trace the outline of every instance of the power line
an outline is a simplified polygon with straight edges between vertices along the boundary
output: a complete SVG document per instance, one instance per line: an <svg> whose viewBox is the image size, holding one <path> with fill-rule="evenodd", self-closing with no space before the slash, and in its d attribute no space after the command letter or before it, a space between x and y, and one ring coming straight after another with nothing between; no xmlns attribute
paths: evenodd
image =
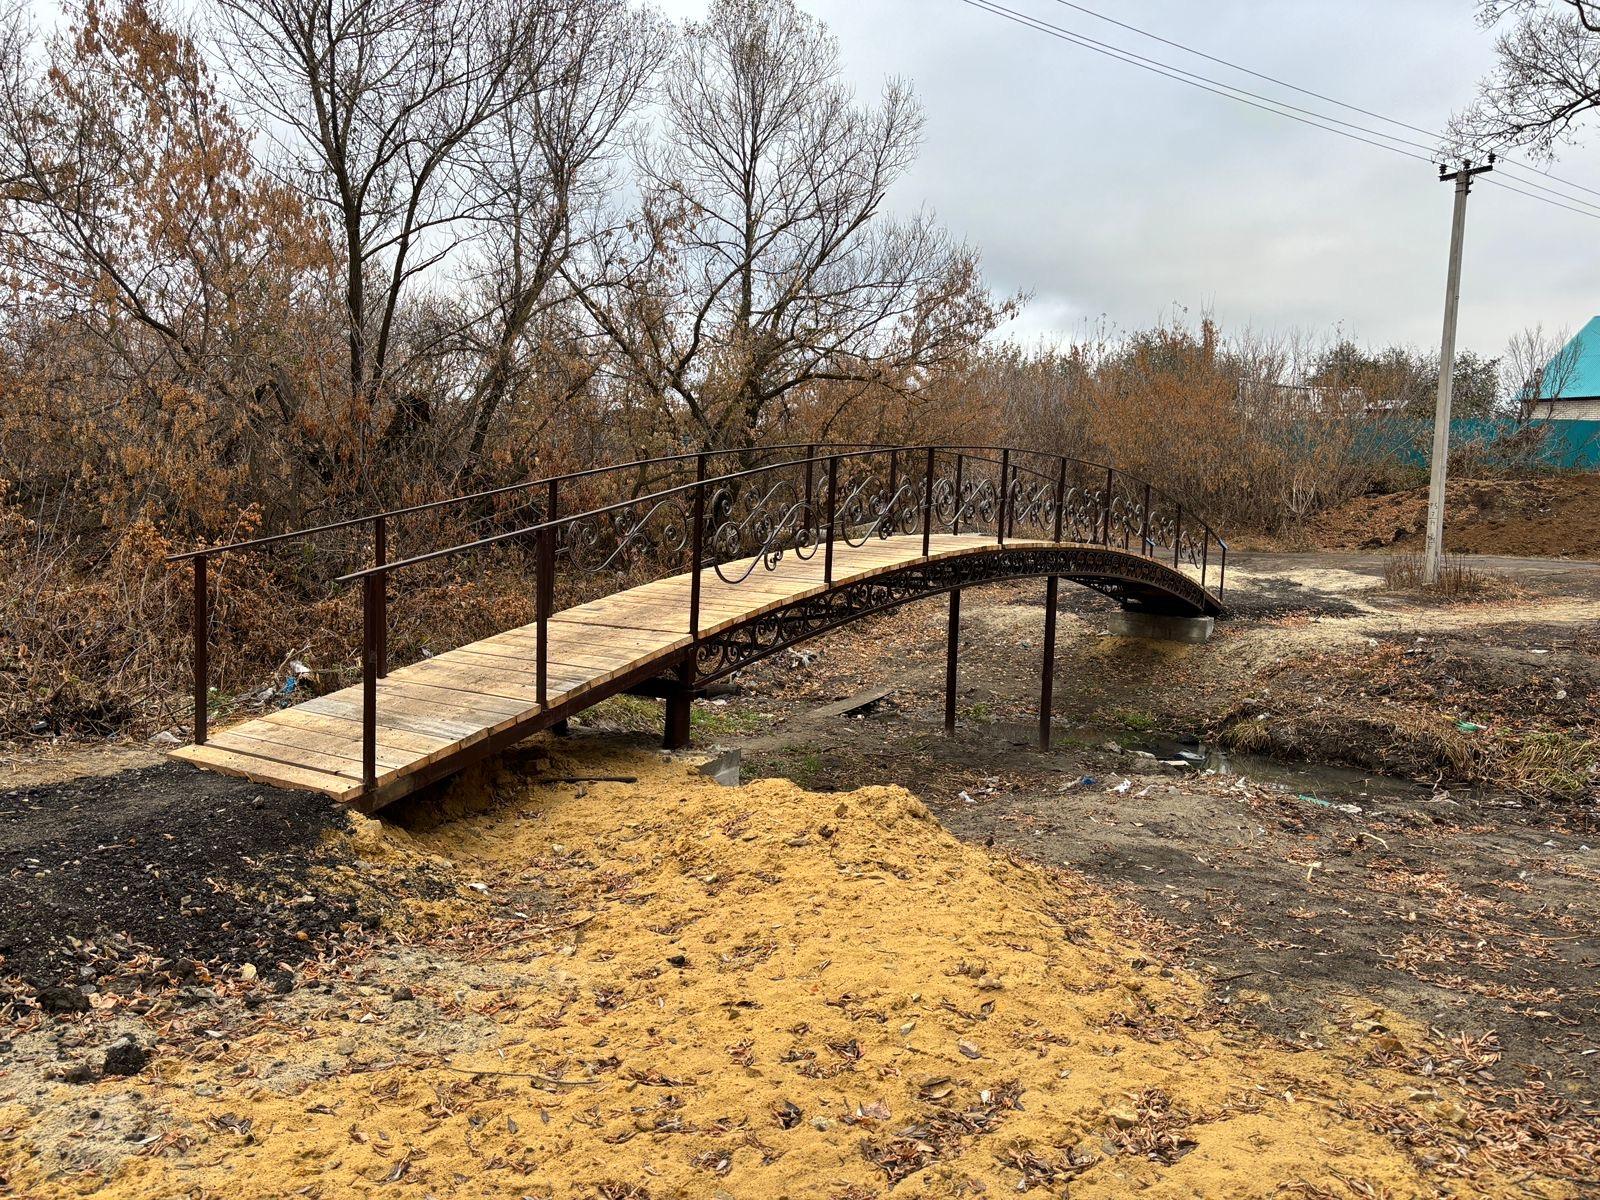
<svg viewBox="0 0 1600 1200"><path fill-rule="evenodd" d="M1348 110L1434 139L1437 144L1449 141L1444 135L1310 89L1214 55L1132 24L1114 18L1069 0L1054 0L1060 5L1200 58ZM1600 190L1561 178L1501 154L1500 162L1571 188L1600 196ZM1569 200L1578 199L1528 181L1521 181L1531 186Z"/></svg>
<svg viewBox="0 0 1600 1200"><path fill-rule="evenodd" d="M1181 70L1086 38L988 0L960 0L965 4L1004 18L1023 26L1107 56L1136 67L1252 107L1432 165L1436 159L1404 149L1390 141L1375 141L1285 110L1293 107L1268 99L1264 104L1240 95L1228 85L1208 86L1211 81L1199 82L1205 78ZM1380 139L1389 135L1375 133Z"/></svg>
<svg viewBox="0 0 1600 1200"><path fill-rule="evenodd" d="M1322 112L1303 108L1171 65L1074 32L1032 16L1009 8L992 0L960 0L965 4L1033 30L1160 76L1165 77L1257 109L1296 121L1371 146L1433 165L1438 163L1434 149L1407 139L1342 120ZM1585 216L1600 220L1600 211L1589 211L1573 206L1590 203L1520 179L1518 181L1573 202L1565 204L1496 181L1495 185L1535 200ZM1415 153L1415 149L1430 150L1428 155ZM1376 116L1380 120L1390 120L1376 114L1367 114ZM1246 68L1236 68L1255 74ZM1226 65L1234 65L1218 59ZM1330 101L1339 105L1343 102ZM1359 134L1348 131L1357 130Z"/></svg>
<svg viewBox="0 0 1600 1200"><path fill-rule="evenodd" d="M981 7L1062 39L1142 68L1175 77L1207 90L1226 89L1223 93L1242 102L1258 101L1286 111L1278 115L1297 113L1415 149L1431 155L1436 148L1340 119L1327 114L1304 108L1157 60L1052 24L1005 7L991 0L963 0ZM1435 161L1432 156L1425 161Z"/></svg>
<svg viewBox="0 0 1600 1200"><path fill-rule="evenodd" d="M1559 202L1513 186L1502 181L1484 179L1479 182L1507 190L1556 207L1581 215L1600 219L1600 214ZM1526 182L1519 178L1517 182Z"/></svg>

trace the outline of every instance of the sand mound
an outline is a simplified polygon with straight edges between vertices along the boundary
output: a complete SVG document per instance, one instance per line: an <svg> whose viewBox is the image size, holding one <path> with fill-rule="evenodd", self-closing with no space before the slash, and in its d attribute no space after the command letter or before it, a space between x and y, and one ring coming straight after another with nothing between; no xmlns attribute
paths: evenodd
<svg viewBox="0 0 1600 1200"><path fill-rule="evenodd" d="M109 1173L53 1175L36 1110L0 1109L0 1172L21 1195L180 1196L834 1197L991 1195L1030 1190L1075 1196L1435 1196L1439 1180L1374 1126L1377 1106L1408 1105L1422 1123L1464 1119L1445 1093L1388 1069L1405 1036L1372 1019L1327 1036L1331 1048L1289 1052L1218 1024L1202 986L1133 941L1127 911L1075 878L1000 859L952 839L913 796L892 787L824 797L775 780L729 790L656 755L578 750L552 768L566 775L638 775L637 784L538 785L509 772L489 782L498 803L453 802L450 820L411 819L405 850L447 857L482 901L476 913L406 954L366 967L365 986L335 993L345 1010L298 1011L266 1022L209 1057L165 1058L137 1082L98 1082L88 1093L135 1089L162 1122ZM461 1022L462 1040L441 1054L436 1040L407 1041L420 1011Z"/></svg>

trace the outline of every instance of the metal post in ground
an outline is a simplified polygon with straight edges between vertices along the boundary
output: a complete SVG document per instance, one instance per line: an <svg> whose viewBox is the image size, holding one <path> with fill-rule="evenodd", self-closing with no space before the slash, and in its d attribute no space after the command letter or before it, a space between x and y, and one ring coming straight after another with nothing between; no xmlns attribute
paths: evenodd
<svg viewBox="0 0 1600 1200"><path fill-rule="evenodd" d="M665 697L663 748L670 750L684 749L690 745L693 687L696 675L693 651L677 671L678 678Z"/></svg>
<svg viewBox="0 0 1600 1200"><path fill-rule="evenodd" d="M1049 576L1047 582L1041 674L1041 692L1039 722L1039 747L1048 750L1051 742L1051 724L1053 701L1053 680L1056 634L1056 615L1059 580L1057 576Z"/></svg>
<svg viewBox="0 0 1600 1200"><path fill-rule="evenodd" d="M363 577L363 602L362 694L363 700L362 735L362 778L364 789L369 792L376 786L376 724L378 649L377 625L380 603L378 598L386 572L380 571Z"/></svg>
<svg viewBox="0 0 1600 1200"><path fill-rule="evenodd" d="M207 556L202 553L193 559L193 617L194 703L193 740L196 745L204 744L207 737L209 600L207 574Z"/></svg>
<svg viewBox="0 0 1600 1200"><path fill-rule="evenodd" d="M960 589L953 589L950 593L948 623L946 675L945 680L944 729L946 736L954 734L956 720L956 711L961 594Z"/></svg>

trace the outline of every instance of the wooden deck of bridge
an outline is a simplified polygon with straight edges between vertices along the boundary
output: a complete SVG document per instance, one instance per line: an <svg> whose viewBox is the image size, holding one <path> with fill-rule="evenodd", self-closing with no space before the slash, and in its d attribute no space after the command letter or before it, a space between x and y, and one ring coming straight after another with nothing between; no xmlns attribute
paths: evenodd
<svg viewBox="0 0 1600 1200"><path fill-rule="evenodd" d="M179 748L173 755L212 770L239 775L264 784L320 792L345 801L371 801L405 791L407 778L438 774L437 768L485 741L521 729L536 731L544 714L596 702L617 691L616 681L659 663L664 670L689 646L690 574L658 580L553 614L548 621L547 711L537 704L534 625L522 626L391 671L377 684L376 797L362 796L362 688L351 687L218 730L203 744ZM788 554L770 571L759 565L740 583L728 584L709 568L702 572L701 637L824 589L824 555L820 550L808 560ZM834 548L834 586L922 561L922 536L903 534L854 547L839 541ZM933 535L928 558L998 549L992 535ZM1012 549L1053 544L1013 539ZM749 560L722 568L735 579Z"/></svg>

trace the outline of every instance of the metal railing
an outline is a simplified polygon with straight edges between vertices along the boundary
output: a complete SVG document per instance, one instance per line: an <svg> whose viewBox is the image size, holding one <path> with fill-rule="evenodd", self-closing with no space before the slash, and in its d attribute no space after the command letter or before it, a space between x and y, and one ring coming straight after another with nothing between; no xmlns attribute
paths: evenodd
<svg viewBox="0 0 1600 1200"><path fill-rule="evenodd" d="M790 444L660 457L578 471L170 556L168 561L193 563L194 741L206 742L209 690L210 559L365 526L372 564L341 576L334 582L360 586L362 611L363 781L375 783L377 684L388 672L389 579L397 573L499 545L533 546L536 693L540 708L548 707L548 624L554 610L559 560L568 561L567 578L600 577L616 587L677 572L690 574L687 626L691 640L700 639L702 579L707 570L734 586L792 556L805 560L822 554L824 584L833 585L836 543L860 547L873 537L917 536L927 557L934 534L989 534L1000 544L1021 539L1107 546L1197 570L1202 590L1215 578L1215 596L1221 598L1226 568L1227 543L1205 522L1159 489L1110 466L1041 451L981 445L913 446ZM487 536L397 559L390 555L391 525L407 517L519 495L536 509L537 519ZM620 500L595 504L618 478L644 480L664 474L669 482Z"/></svg>

